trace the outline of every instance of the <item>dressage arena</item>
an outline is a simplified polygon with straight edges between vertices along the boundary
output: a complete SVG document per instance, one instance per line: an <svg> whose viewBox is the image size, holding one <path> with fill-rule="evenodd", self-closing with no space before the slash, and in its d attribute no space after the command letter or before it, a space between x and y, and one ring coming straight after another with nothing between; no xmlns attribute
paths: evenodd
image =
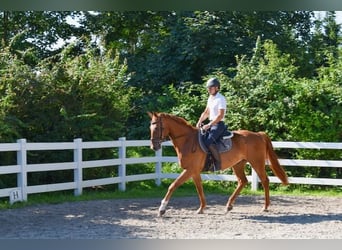
<svg viewBox="0 0 342 250"><path fill-rule="evenodd" d="M37 205L21 208L4 210L0 210L0 239L7 239L342 239L342 197L317 197L271 196L271 204L269 212L262 212L263 202L263 196L239 196L232 211L225 215L225 204L228 196L218 195L206 195L208 205L205 214L195 214L199 204L197 196L177 198L173 197L169 203L166 213L163 217L157 217L160 199L119 199L75 202L47 205Z"/></svg>

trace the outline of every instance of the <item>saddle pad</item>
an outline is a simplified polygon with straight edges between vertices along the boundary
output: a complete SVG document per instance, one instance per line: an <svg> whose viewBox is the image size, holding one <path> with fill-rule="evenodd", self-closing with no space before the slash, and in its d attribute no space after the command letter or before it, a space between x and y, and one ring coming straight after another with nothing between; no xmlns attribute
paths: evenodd
<svg viewBox="0 0 342 250"><path fill-rule="evenodd" d="M232 142L231 138L233 137L233 133L231 132L232 135L231 136L227 136L221 137L219 141L216 143L219 153L222 153L228 151L232 148ZM205 144L203 140L205 135L202 134L200 130L198 133L198 138L200 146L204 152L209 153L209 151Z"/></svg>

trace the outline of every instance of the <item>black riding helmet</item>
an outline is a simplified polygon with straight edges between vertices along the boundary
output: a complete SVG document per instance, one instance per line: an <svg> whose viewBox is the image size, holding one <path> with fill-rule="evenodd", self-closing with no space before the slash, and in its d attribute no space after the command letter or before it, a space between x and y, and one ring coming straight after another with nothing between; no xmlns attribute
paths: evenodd
<svg viewBox="0 0 342 250"><path fill-rule="evenodd" d="M206 84L206 88L212 87L216 86L214 87L219 87L220 89L220 83L218 79L216 78L210 78L207 82Z"/></svg>

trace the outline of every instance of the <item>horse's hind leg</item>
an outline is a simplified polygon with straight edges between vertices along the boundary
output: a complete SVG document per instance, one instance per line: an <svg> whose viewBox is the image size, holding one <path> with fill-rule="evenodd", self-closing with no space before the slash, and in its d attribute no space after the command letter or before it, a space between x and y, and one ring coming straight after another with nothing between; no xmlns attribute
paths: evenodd
<svg viewBox="0 0 342 250"><path fill-rule="evenodd" d="M232 167L233 170L237 178L238 185L237 186L233 193L230 197L227 203L226 208L226 212L228 212L233 209L233 205L237 197L240 193L241 191L248 182L248 180L245 174L244 169L247 162L248 161L243 160L241 161Z"/></svg>
<svg viewBox="0 0 342 250"><path fill-rule="evenodd" d="M201 214L203 213L206 206L206 202L203 189L202 180L200 174L193 176L193 180L195 184L196 188L200 201L200 206L198 210L197 209L197 214Z"/></svg>
<svg viewBox="0 0 342 250"><path fill-rule="evenodd" d="M263 211L267 212L270 204L269 185L269 179L267 175L264 162L265 162L264 159L263 161L257 164L256 163L252 164L251 162L253 168L256 172L259 178L264 190L265 202L264 206Z"/></svg>

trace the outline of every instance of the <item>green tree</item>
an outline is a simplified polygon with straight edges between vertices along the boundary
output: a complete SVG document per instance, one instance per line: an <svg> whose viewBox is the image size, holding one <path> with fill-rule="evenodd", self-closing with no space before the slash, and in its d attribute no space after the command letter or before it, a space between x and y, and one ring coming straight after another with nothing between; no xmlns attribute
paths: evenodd
<svg viewBox="0 0 342 250"><path fill-rule="evenodd" d="M274 43L268 40L262 43L258 38L253 57L249 60L244 57L238 58L238 65L234 73L234 77L222 76L223 88L227 97L229 105L228 107L227 122L232 129L247 129L257 131L265 131L270 134L273 139L280 140L287 140L290 136L286 123L289 115L292 109L292 102L291 98L293 91L292 86L295 80L295 76L297 69L288 54L282 54Z"/></svg>
<svg viewBox="0 0 342 250"><path fill-rule="evenodd" d="M339 57L338 53L341 42L341 25L336 23L336 17L335 12L326 12L326 16L322 20L318 19L314 21L313 36L307 47L303 52L305 53L307 63L303 62L303 69L305 66L310 69L310 74L306 75L309 77L317 77L318 74L317 69L330 63L328 61L331 55L336 59Z"/></svg>
<svg viewBox="0 0 342 250"><path fill-rule="evenodd" d="M99 55L97 50L88 48L84 54L75 57L71 56L76 46L71 45L64 50L58 63L48 60L44 61L39 70L40 71L39 80L42 82L52 83L47 85L45 94L52 97L43 98L48 102L48 107L52 109L49 123L56 128L49 130L57 133L61 133L57 131L63 131L62 135L57 135L61 139L80 137L86 140L111 140L119 137L124 136L126 120L131 109L131 99L139 95L138 91L126 85L129 78L126 64L121 64L119 56L111 51L107 51ZM51 119L59 119L54 121Z"/></svg>
<svg viewBox="0 0 342 250"><path fill-rule="evenodd" d="M132 108L131 100L139 97L139 91L127 85L130 75L127 71L127 63L122 63L117 53L110 51L99 52L97 49L87 48L83 54L75 56L74 51L79 49L79 45L75 44L65 48L58 57L50 57L41 61L37 67L33 69L25 64L22 59L12 55L9 50L4 50L0 61L1 77L0 90L2 94L1 105L2 127L7 129L2 130L2 136L4 140L11 138L15 139L22 137L34 141L56 141L71 140L76 137L80 137L86 140L111 140L126 135L126 121Z"/></svg>
<svg viewBox="0 0 342 250"><path fill-rule="evenodd" d="M34 77L30 68L21 61L16 55L12 55L8 49L0 49L0 142L13 142L21 136L19 131L25 126L18 117L13 114L11 110L15 110L18 108L18 104L16 100L22 98L22 96L18 95L18 89L26 89L28 84Z"/></svg>
<svg viewBox="0 0 342 250"><path fill-rule="evenodd" d="M304 43L309 36L305 31L310 27L310 23L311 12L247 12L225 11L186 11L184 12L177 12L173 15L168 16L173 18L171 24L168 28L162 43L157 51L158 55L149 55L155 60L147 60L148 66L151 72L144 82L144 86L160 88L161 85L171 83L176 86L182 82L191 81L195 83L201 83L203 75L207 75L220 68L224 70L228 67L235 67L236 63L235 56L243 54L248 57L252 56L255 40L259 36L264 40L272 40L283 53L289 54L296 58L297 53L302 47ZM138 68L136 71L138 76L140 72Z"/></svg>
<svg viewBox="0 0 342 250"><path fill-rule="evenodd" d="M81 15L81 12L59 11L61 12L51 11L0 11L0 47L9 47L12 53L21 54L24 56L25 62L33 65L43 58L50 56L59 52L61 50L55 46L59 40L67 41L74 36L78 37L83 33L81 28L74 25L67 21L67 18L75 18Z"/></svg>
<svg viewBox="0 0 342 250"><path fill-rule="evenodd" d="M322 53L325 54L325 63L320 67L316 69L317 73L317 77L311 80L303 79L294 86L296 90L293 97L294 104L296 109L287 123L291 128L293 134L296 135L295 140L318 141L342 141L342 135L342 76L341 72L342 68L342 52L341 48L336 51L335 46L326 46L324 51L322 48Z"/></svg>

